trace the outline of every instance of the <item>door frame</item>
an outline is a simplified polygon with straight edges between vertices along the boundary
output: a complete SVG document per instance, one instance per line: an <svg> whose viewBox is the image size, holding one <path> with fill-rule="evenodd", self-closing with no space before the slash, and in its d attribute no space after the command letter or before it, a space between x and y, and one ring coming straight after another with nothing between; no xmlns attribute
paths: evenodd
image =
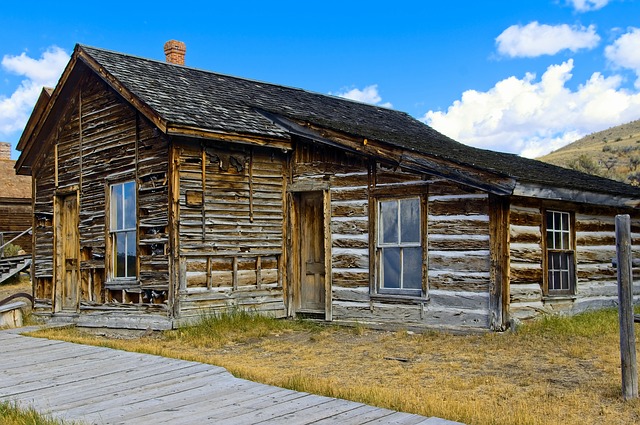
<svg viewBox="0 0 640 425"><path fill-rule="evenodd" d="M80 203L78 187L74 186L63 190L57 190L54 195L53 204L54 213L53 242L53 275L54 291L52 303L52 312L77 312L79 308L80 293L81 289L80 256L80 247L79 228L75 228L77 238L77 242L75 251L77 262L77 287L75 292L74 309L69 309L64 307L64 280L66 277L66 263L63 257L63 246L64 240L61 234L63 231L63 209L64 199L72 196L76 196L75 221L79 226L79 215Z"/></svg>
<svg viewBox="0 0 640 425"><path fill-rule="evenodd" d="M301 240L301 209L300 204L302 196L306 194L322 192L322 207L324 262L325 275L324 290L325 299L324 312L324 320L332 321L332 264L331 247L332 243L331 230L331 195L328 187L311 188L306 185L298 189L293 185L288 188L291 195L290 202L289 228L293 236L289 239L290 265L290 284L287 297L289 305L288 311L289 315L295 317L301 308Z"/></svg>

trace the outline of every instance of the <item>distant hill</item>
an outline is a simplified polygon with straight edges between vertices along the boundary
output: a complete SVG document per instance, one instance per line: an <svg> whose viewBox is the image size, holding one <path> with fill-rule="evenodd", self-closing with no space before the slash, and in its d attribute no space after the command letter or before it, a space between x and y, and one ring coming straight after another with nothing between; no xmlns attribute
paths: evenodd
<svg viewBox="0 0 640 425"><path fill-rule="evenodd" d="M609 128L609 129L591 134L557 150L539 158L542 161L592 174L601 176L636 185L640 185L640 119L629 123Z"/></svg>

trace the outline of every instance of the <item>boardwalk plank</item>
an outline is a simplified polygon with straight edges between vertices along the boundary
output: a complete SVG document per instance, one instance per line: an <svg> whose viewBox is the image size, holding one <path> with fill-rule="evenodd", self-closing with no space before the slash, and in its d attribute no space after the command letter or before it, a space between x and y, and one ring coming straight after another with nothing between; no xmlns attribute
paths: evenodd
<svg viewBox="0 0 640 425"><path fill-rule="evenodd" d="M359 405L354 409L324 418L315 422L314 425L327 425L331 424L352 425L358 425L366 423L370 421L380 419L390 415L395 412L394 411L383 409L368 405Z"/></svg>
<svg viewBox="0 0 640 425"><path fill-rule="evenodd" d="M80 396L56 401L56 408L64 410L68 410L89 405L96 407L102 403L107 403L114 399L120 400L118 404L126 403L131 394L138 394L144 397L151 397L151 392L153 389L162 393L170 391L179 391L181 385L191 386L192 382L184 377L178 377L165 380L162 375L148 375L146 376L141 376L134 380L127 380L128 385L121 385L110 383L101 383L94 388L88 390ZM185 370L185 373L189 373L193 374L194 380L203 376L209 379L217 374L216 371L205 370L197 371ZM143 393L147 388L150 392L149 395Z"/></svg>
<svg viewBox="0 0 640 425"><path fill-rule="evenodd" d="M149 355L22 336L16 330L0 331L0 400L11 400L24 407L29 406L60 419L99 425L190 425L196 423L232 424L237 425L262 423L313 424L392 424L453 425L450 421L391 411L348 401L302 393L235 378L223 368L204 364Z"/></svg>

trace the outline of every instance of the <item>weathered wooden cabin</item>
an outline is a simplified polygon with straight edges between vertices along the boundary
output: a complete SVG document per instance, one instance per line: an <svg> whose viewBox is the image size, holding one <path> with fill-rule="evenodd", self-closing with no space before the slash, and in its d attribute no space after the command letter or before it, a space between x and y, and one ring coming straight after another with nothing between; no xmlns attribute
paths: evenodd
<svg viewBox="0 0 640 425"><path fill-rule="evenodd" d="M14 167L15 161L11 159L11 144L7 142L0 142L0 246L1 246L18 237L13 243L29 253L31 252L31 234L27 233L19 236L31 227L32 217L31 178L27 176L17 175Z"/></svg>
<svg viewBox="0 0 640 425"><path fill-rule="evenodd" d="M34 212L34 289L36 313L89 326L173 328L207 311L244 308L279 317L312 317L336 322L412 328L505 329L511 319L524 319L543 312L575 312L616 303L614 215L631 213L635 238L640 230L637 214L640 203L639 188L512 155L473 148L452 140L402 112L296 89L184 67L184 44L170 41L165 47L168 63L78 45L52 96L36 104L37 118L22 134L17 171L33 176Z"/></svg>

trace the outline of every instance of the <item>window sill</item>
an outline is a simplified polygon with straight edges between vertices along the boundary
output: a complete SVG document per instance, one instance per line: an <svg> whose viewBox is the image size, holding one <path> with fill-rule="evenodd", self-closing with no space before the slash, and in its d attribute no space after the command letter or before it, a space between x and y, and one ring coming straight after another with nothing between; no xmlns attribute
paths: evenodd
<svg viewBox="0 0 640 425"><path fill-rule="evenodd" d="M369 298L373 301L378 301L395 303L412 304L422 304L429 301L428 297L417 295L408 295L386 294L382 294L379 293L375 294L371 294Z"/></svg>
<svg viewBox="0 0 640 425"><path fill-rule="evenodd" d="M577 295L571 294L560 294L556 295L543 295L542 300L543 301L574 301L577 299Z"/></svg>

